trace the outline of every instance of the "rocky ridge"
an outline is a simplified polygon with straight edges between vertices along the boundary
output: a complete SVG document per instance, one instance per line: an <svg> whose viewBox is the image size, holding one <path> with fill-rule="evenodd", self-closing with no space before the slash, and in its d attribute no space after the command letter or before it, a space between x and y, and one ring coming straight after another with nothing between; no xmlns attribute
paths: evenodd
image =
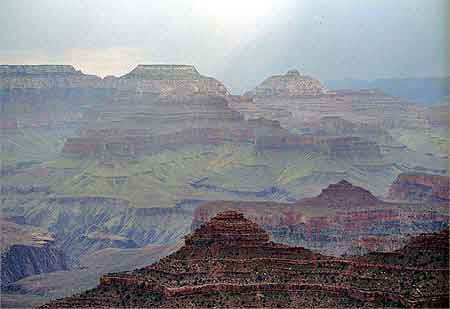
<svg viewBox="0 0 450 309"><path fill-rule="evenodd" d="M29 225L13 223L12 221L1 218L0 221L2 235L1 240L1 280L2 288L10 283L28 276L62 270L68 270L65 254L60 249L55 246L55 240L54 235L44 230ZM23 220L18 221L18 217L15 221L22 224Z"/></svg>
<svg viewBox="0 0 450 309"><path fill-rule="evenodd" d="M268 78L254 89L244 95L245 97L256 98L260 97L281 96L291 97L302 96L319 96L327 93L327 88L319 81L309 76L301 75L298 70L289 70L285 75L275 75Z"/></svg>
<svg viewBox="0 0 450 309"><path fill-rule="evenodd" d="M448 227L448 207L444 204L439 204L430 209L430 205L426 203L413 204L389 202L378 199L367 190L343 180L323 189L321 193L315 197L302 199L294 203L252 202L212 201L204 203L195 210L192 226L192 231L222 211L232 209L241 212L264 227L275 241L314 249L324 254L339 256L350 252L387 251L401 247L407 235L415 235Z"/></svg>
<svg viewBox="0 0 450 309"><path fill-rule="evenodd" d="M139 65L129 73L119 77L110 76L103 78L93 75L84 74L70 65L0 65L0 89L12 90L25 89L48 89L81 88L113 89L121 91L129 91L143 93L156 93L160 95L182 94L186 95L204 93L202 94L227 95L228 93L223 84L212 78L204 76L198 73L194 66L184 65Z"/></svg>
<svg viewBox="0 0 450 309"><path fill-rule="evenodd" d="M0 65L0 89L12 90L17 89L41 89L64 88L101 88L103 87L101 78L97 76L84 74L80 70L76 70L72 65Z"/></svg>
<svg viewBox="0 0 450 309"><path fill-rule="evenodd" d="M422 252L422 242L415 241L415 249L394 251L393 256L400 255L407 257L387 264L377 263L381 258L360 260L333 258L314 253L301 247L291 247L271 242L264 230L234 211L228 211L220 214L186 237L186 245L176 252L147 267L128 272L107 274L102 277L98 287L75 296L53 301L42 308L89 307L127 307L131 306L172 307L204 307L208 306L237 307L253 306L262 307L356 307L367 306L422 307L448 306L448 230L436 235L425 236L429 243L437 243L436 247L427 245L425 250L430 250L427 259L434 262L425 266L415 263L417 254L411 256L411 252ZM443 243L441 234L447 237L447 241ZM388 258L389 254L381 255Z"/></svg>
<svg viewBox="0 0 450 309"><path fill-rule="evenodd" d="M421 173L401 173L391 186L389 192L389 197L392 199L413 202L449 202L449 186L450 178L446 176Z"/></svg>
<svg viewBox="0 0 450 309"><path fill-rule="evenodd" d="M310 203L319 205L322 207L345 209L346 208L351 209L355 209L359 207L365 207L363 208L374 206L382 202L374 196L373 196L371 192L363 188L356 186L345 180L342 180L337 183L331 184L320 193L316 198L308 199L299 202L299 204L305 204Z"/></svg>

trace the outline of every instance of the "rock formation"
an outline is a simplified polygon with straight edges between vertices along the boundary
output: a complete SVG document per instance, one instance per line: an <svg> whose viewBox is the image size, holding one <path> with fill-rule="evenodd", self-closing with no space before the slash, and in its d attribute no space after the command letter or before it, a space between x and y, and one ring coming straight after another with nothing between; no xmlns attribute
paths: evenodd
<svg viewBox="0 0 450 309"><path fill-rule="evenodd" d="M149 92L163 95L176 94L182 94L186 95L193 94L228 95L228 93L223 84L212 78L204 76L198 73L194 66L186 65L139 65L129 73L119 77L110 76L103 79L97 76L84 74L70 65L0 65L0 89L6 89L10 90L19 89L55 89L72 88L87 89L91 88L108 89L114 89L122 91L129 91L143 93Z"/></svg>
<svg viewBox="0 0 450 309"><path fill-rule="evenodd" d="M300 75L299 70L290 70L284 75L275 75L270 77L265 80L258 86L255 89L244 95L246 97L257 97L284 96L288 97L307 96L319 96L325 94L327 91L326 87L319 81L309 76Z"/></svg>
<svg viewBox="0 0 450 309"><path fill-rule="evenodd" d="M60 88L102 88L102 79L94 75L87 75L76 69L71 65L0 65L0 89L6 89L10 90L19 89L45 89Z"/></svg>
<svg viewBox="0 0 450 309"><path fill-rule="evenodd" d="M384 251L401 247L407 235L414 235L428 231L435 231L448 226L448 206L440 204L430 210L430 205L425 203L416 204L412 206L405 203L395 203L382 201L374 196L367 190L343 180L324 188L317 197L301 199L295 203L252 202L214 201L206 202L196 209L192 226L193 230L217 214L227 209L232 209L241 212L264 227L276 241L317 250L321 253L338 256L351 251L354 246L370 251Z"/></svg>
<svg viewBox="0 0 450 309"><path fill-rule="evenodd" d="M1 231L2 235L1 240L1 280L2 288L8 284L28 276L62 270L67 270L68 266L66 262L64 253L54 245L55 239L53 235L44 230L28 225L14 223L10 220L0 219ZM20 221L14 220L21 223Z"/></svg>
<svg viewBox="0 0 450 309"><path fill-rule="evenodd" d="M229 108L226 99L220 96L200 95L167 97L163 98L149 95L132 95L117 98L108 106L98 111L81 129L81 136L68 139L63 149L63 153L72 154L87 155L107 153L114 155L134 155L192 144L220 144L225 142L246 143L254 143L256 135L263 134L287 134L275 122L265 121L245 121L239 113Z"/></svg>
<svg viewBox="0 0 450 309"><path fill-rule="evenodd" d="M111 273L103 276L98 287L77 295L48 303L42 308L93 307L207 307L211 306L230 307L363 307L367 306L418 307L448 307L448 230L440 234L421 236L427 238L426 244L422 241L413 241L414 249L399 250L390 254L379 254L376 258L354 259L333 258L314 253L301 247L291 247L271 242L266 232L259 226L244 218L242 214L228 211L218 215L186 237L185 246L176 252L147 267L123 273ZM433 259L433 264L420 264L418 255L411 252L424 252L429 252L427 259ZM390 255L403 258L389 259ZM447 241L442 240L446 235Z"/></svg>
<svg viewBox="0 0 450 309"><path fill-rule="evenodd" d="M65 128L69 125L77 127L82 121L82 114L92 108L107 104L120 94L124 97L140 94L149 94L162 97L182 97L196 95L227 96L228 92L224 85L213 78L202 76L193 66L183 65L139 65L129 73L119 77L112 76L103 78L93 75L85 74L70 65L0 65L0 103L2 107L1 126L6 128L15 127L36 127Z"/></svg>
<svg viewBox="0 0 450 309"><path fill-rule="evenodd" d="M323 189L320 195L315 198L307 199L299 202L299 204L303 204L310 203L318 205L321 207L345 209L355 209L359 207L364 208L375 206L381 202L366 189L353 185L346 180L342 180L335 184L330 184L327 188Z"/></svg>
<svg viewBox="0 0 450 309"><path fill-rule="evenodd" d="M449 202L449 186L450 178L446 176L436 175L421 173L401 173L390 187L389 194L389 198L396 200L415 202Z"/></svg>
<svg viewBox="0 0 450 309"><path fill-rule="evenodd" d="M288 129L304 129L307 123L319 121L323 117L338 117L348 121L361 123L378 129L403 128L423 128L427 121L424 114L424 109L416 106L406 99L390 96L379 91L373 90L348 91L344 90L334 91L327 91L319 86L310 95L302 96L289 95L294 90L284 83L278 83L277 91L262 87L265 83L246 94L247 100L232 100L232 107L240 111L248 118L263 117L268 119L280 121L281 125ZM263 90L256 93L261 86ZM301 86L297 92L301 93Z"/></svg>
<svg viewBox="0 0 450 309"><path fill-rule="evenodd" d="M449 246L449 228L433 233L422 234L412 237L406 241L404 246L390 254L380 253L375 252L356 258L356 260L360 262L381 264L388 265L406 265L419 268L425 266L432 269L444 269L449 267L449 253L447 249Z"/></svg>
<svg viewBox="0 0 450 309"><path fill-rule="evenodd" d="M157 93L163 95L190 95L194 94L215 95L228 95L227 89L222 83L213 78L206 77L198 73L194 66L188 65L139 65L129 73L117 79L110 79L104 82L109 86L123 90L134 90L140 93Z"/></svg>
<svg viewBox="0 0 450 309"><path fill-rule="evenodd" d="M381 156L380 148L376 142L370 141L356 136L342 137L326 137L309 134L294 134L290 133L285 130L279 130L276 134L255 136L255 142L254 142L258 149L301 149L325 154L331 159L350 159L358 160L379 159Z"/></svg>

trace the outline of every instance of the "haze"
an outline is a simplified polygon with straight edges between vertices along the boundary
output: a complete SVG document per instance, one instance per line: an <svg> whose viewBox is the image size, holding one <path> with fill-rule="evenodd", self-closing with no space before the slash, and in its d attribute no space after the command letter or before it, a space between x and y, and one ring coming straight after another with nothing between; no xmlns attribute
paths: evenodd
<svg viewBox="0 0 450 309"><path fill-rule="evenodd" d="M251 88L267 76L294 68L323 80L350 78L373 79L383 77L416 77L449 75L449 0L371 0L365 1L349 0L331 1L303 0L280 1L226 0L190 1L115 1L99 0L91 1L43 1L1 0L0 5L0 64L22 64L59 63L72 64L88 73L103 75L120 75L130 71L137 63L177 63L194 64L201 73L216 77L235 93Z"/></svg>

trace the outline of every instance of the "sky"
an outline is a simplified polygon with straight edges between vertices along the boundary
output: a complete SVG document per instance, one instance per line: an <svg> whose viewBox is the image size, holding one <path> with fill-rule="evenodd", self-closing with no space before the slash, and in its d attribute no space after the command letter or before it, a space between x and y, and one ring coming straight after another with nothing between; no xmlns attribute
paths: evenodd
<svg viewBox="0 0 450 309"><path fill-rule="evenodd" d="M270 75L283 73L290 69L297 69L302 73L323 80L351 78L366 79L397 77L438 77L450 75L450 24L449 20L450 0L203 0L85 0L0 0L0 64L71 64L86 73L104 76L125 74L138 64L194 64L200 73L220 79L234 94L252 88Z"/></svg>

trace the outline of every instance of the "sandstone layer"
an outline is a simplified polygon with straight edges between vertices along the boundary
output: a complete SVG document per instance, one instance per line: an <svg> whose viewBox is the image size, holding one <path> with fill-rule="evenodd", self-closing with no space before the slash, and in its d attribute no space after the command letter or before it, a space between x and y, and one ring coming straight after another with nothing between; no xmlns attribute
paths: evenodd
<svg viewBox="0 0 450 309"><path fill-rule="evenodd" d="M206 307L210 306L231 307L378 307L382 306L403 307L444 307L448 305L448 229L438 234L424 235L428 241L414 239L402 250L363 259L333 258L314 253L301 247L291 247L271 242L266 232L257 225L244 218L242 214L232 211L227 211L218 215L188 236L184 247L158 262L147 267L128 272L107 274L102 277L98 287L75 296L50 302L42 308L81 307Z"/></svg>
<svg viewBox="0 0 450 309"><path fill-rule="evenodd" d="M438 204L430 210L430 205L426 203L413 204L388 202L380 200L365 189L343 180L324 188L317 197L302 199L294 203L250 202L216 201L206 202L196 209L193 222L192 229L197 228L221 211L232 209L241 212L264 227L276 241L293 245L298 245L313 249L325 254L337 256L352 253L363 253L373 251L390 251L403 246L406 236L437 230L448 227L448 208L446 204Z"/></svg>

